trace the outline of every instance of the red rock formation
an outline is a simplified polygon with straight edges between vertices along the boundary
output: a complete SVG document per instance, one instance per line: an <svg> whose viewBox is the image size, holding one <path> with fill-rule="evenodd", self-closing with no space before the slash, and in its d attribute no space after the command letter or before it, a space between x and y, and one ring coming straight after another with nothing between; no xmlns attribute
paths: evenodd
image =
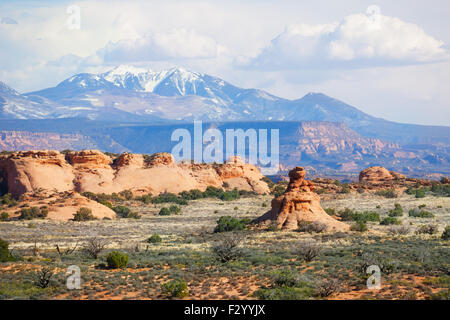
<svg viewBox="0 0 450 320"><path fill-rule="evenodd" d="M177 193L194 189L205 190L208 186L223 187L230 189L236 188L241 190L254 191L261 194L270 192L267 184L260 180L264 177L255 166L243 163L239 159L235 159L230 163L217 165L203 164L179 164L175 163L172 155L167 153L155 154L145 161L143 155L125 153L118 157L113 164L112 159L98 150L86 150L77 152L69 152L66 157L58 151L34 151L13 153L8 155L0 156L0 170L1 176L6 177L8 190L16 197L24 193L40 190L47 190L61 192L74 190L80 192L86 191L109 194L126 190L130 190L136 194L151 193L155 195L165 192Z"/></svg>
<svg viewBox="0 0 450 320"><path fill-rule="evenodd" d="M314 183L304 180L307 172L301 167L297 167L289 172L290 182L284 194L272 200L272 209L262 216L254 221L257 223L268 223L274 221L279 229L290 230L294 230L298 228L298 223L302 221L311 222L319 222L325 224L328 230L342 231L350 229L348 225L337 220L329 216L322 208L320 204L320 197L314 191Z"/></svg>
<svg viewBox="0 0 450 320"><path fill-rule="evenodd" d="M359 179L359 183L367 183L375 185L379 185L388 182L392 182L400 180L404 180L407 178L400 174L393 171L389 171L383 167L375 166L366 169L360 172Z"/></svg>

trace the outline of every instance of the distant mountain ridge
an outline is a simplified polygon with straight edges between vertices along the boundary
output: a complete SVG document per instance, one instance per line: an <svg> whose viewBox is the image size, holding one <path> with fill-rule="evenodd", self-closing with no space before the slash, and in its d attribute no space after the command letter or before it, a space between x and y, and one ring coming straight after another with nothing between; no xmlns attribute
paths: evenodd
<svg viewBox="0 0 450 320"><path fill-rule="evenodd" d="M176 68L160 71L155 71L122 65L100 74L81 73L68 78L54 87L21 95L5 85L0 85L0 106L2 119L46 119L81 118L114 122L139 123L149 124L174 122L190 122L194 120L211 121L323 121L344 123L363 136L411 145L431 144L436 145L450 145L450 127L401 124L374 117L361 111L350 105L321 93L310 93L299 99L291 100L280 98L258 89L242 89L219 78L202 73L189 71L182 68Z"/></svg>

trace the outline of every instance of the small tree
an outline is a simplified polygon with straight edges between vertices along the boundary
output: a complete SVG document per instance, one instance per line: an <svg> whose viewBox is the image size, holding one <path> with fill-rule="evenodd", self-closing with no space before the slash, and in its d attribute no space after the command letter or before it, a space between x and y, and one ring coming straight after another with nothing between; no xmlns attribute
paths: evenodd
<svg viewBox="0 0 450 320"><path fill-rule="evenodd" d="M93 259L97 259L99 254L104 250L107 244L107 241L101 239L96 237L95 237L88 239L85 246L84 245L83 251Z"/></svg>
<svg viewBox="0 0 450 320"><path fill-rule="evenodd" d="M228 262L237 259L243 255L242 249L238 247L244 239L244 235L237 233L232 234L225 234L222 238L218 244L212 247L212 251L219 261L224 262Z"/></svg>
<svg viewBox="0 0 450 320"><path fill-rule="evenodd" d="M76 213L73 218L74 221L86 221L95 220L97 219L93 216L92 211L91 209L85 207L81 207Z"/></svg>
<svg viewBox="0 0 450 320"><path fill-rule="evenodd" d="M157 235L156 233L154 234L150 237L147 240L148 243L157 243L162 242L162 238L161 238L158 233Z"/></svg>

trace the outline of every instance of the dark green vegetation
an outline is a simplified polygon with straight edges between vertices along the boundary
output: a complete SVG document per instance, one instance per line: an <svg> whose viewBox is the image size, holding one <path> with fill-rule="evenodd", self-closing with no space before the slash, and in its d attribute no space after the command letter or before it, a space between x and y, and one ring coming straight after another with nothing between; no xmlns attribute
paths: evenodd
<svg viewBox="0 0 450 320"><path fill-rule="evenodd" d="M124 268L128 265L128 256L125 254L118 251L113 251L108 254L106 258L107 262L109 268L115 269L119 268L123 269Z"/></svg>
<svg viewBox="0 0 450 320"><path fill-rule="evenodd" d="M247 219L240 219L229 216L221 216L217 222L217 225L213 231L217 233L220 232L239 231L244 230L247 224L251 221Z"/></svg>
<svg viewBox="0 0 450 320"><path fill-rule="evenodd" d="M15 261L15 259L12 255L9 250L9 243L6 241L0 238L0 262Z"/></svg>
<svg viewBox="0 0 450 320"><path fill-rule="evenodd" d="M40 208L36 207L26 208L21 209L20 212L19 220L26 220L39 219L43 219L47 216L48 212L47 206L46 208L45 206Z"/></svg>
<svg viewBox="0 0 450 320"><path fill-rule="evenodd" d="M76 213L73 218L74 221L88 221L95 220L97 219L93 216L92 211L91 209L85 207L81 207Z"/></svg>

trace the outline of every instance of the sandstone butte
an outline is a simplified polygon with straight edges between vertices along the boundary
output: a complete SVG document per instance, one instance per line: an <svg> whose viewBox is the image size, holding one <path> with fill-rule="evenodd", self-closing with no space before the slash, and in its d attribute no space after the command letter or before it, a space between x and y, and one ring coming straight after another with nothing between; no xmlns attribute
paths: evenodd
<svg viewBox="0 0 450 320"><path fill-rule="evenodd" d="M0 174L6 179L8 191L15 197L28 192L34 192L38 190L46 190L60 192L68 191L102 193L109 194L125 190L129 190L138 195L150 193L156 195L166 192L178 193L182 191L194 189L205 190L207 186L224 187L229 190L236 188L240 190L254 191L261 194L269 193L269 189L266 183L260 180L264 177L255 166L243 163L239 157L234 157L224 164L215 165L207 164L175 163L172 155L168 153L157 153L145 159L143 155L126 153L122 154L114 161L108 156L97 150L85 150L76 152L71 152L65 155L57 151L30 151L18 152L0 157Z"/></svg>
<svg viewBox="0 0 450 320"><path fill-rule="evenodd" d="M267 183L261 180L263 176L255 165L243 163L240 157L233 157L223 164L206 164L176 163L172 155L168 153L159 153L145 157L140 154L124 153L114 160L106 154L96 150L88 150L72 152L65 155L57 151L46 151L24 151L0 156L0 175L6 183L7 191L15 197L25 196L31 193L44 193L48 194L65 192L70 195L73 203L65 203L64 207L72 207L62 213L62 207L50 208L49 218L64 220L70 219L76 211L77 207L85 206L91 208L94 214L99 218L108 217L112 219L115 215L113 211L90 200L80 195L81 192L105 193L109 194L129 190L135 195L149 194L156 195L166 192L177 193L194 189L204 190L209 186L231 190L235 188L263 194L271 192Z"/></svg>
<svg viewBox="0 0 450 320"><path fill-rule="evenodd" d="M388 182L403 181L407 178L403 175L394 171L390 171L383 167L377 166L373 166L375 167L370 167L360 172L359 177L359 183L366 183L374 185L380 185Z"/></svg>
<svg viewBox="0 0 450 320"><path fill-rule="evenodd" d="M296 167L289 172L290 181L284 194L273 199L271 205L272 209L254 221L254 223L263 224L275 223L277 228L285 230L296 230L300 221L311 222L318 222L326 225L328 231L345 231L349 229L348 225L333 218L324 211L320 204L320 197L314 191L314 185L312 182L305 180L306 172L303 167Z"/></svg>

